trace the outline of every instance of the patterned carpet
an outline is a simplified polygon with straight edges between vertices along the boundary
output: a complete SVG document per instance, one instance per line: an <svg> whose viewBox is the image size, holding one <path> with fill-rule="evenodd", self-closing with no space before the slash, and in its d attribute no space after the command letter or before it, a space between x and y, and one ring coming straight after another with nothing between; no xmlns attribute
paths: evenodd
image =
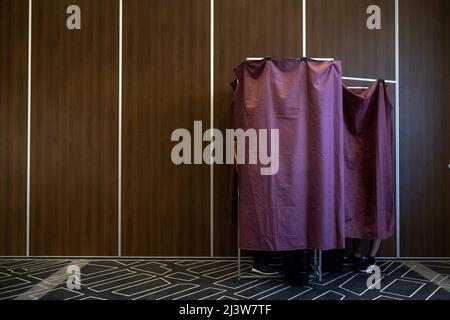
<svg viewBox="0 0 450 320"><path fill-rule="evenodd" d="M92 299L175 300L249 300L393 300L450 300L450 261L382 261L376 262L381 270L380 290L367 288L368 275L358 274L348 270L338 273L324 273L322 281L312 280L307 287L289 287L281 279L253 279L237 280L236 260L157 260L137 259L115 260L27 259L0 259L0 299L59 299L82 300ZM67 266L78 264L81 268L81 288L69 289L66 282L68 277ZM242 265L243 275L247 275L251 267L249 261L244 261Z"/></svg>

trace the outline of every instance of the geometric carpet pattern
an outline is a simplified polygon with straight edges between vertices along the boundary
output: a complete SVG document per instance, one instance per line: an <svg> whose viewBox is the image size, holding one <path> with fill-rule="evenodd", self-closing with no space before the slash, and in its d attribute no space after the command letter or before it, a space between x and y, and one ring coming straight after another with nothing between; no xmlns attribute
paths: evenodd
<svg viewBox="0 0 450 320"><path fill-rule="evenodd" d="M76 262L70 259L0 259L0 299L89 300L118 300L122 299L143 300L450 300L450 261L377 261L381 271L380 287L376 289L368 289L367 282L369 275L356 273L348 269L338 273L324 273L321 281L311 280L307 287L292 287L287 285L280 279L237 279L237 269L236 260L224 259L219 260L191 259L163 260L141 259L106 259L84 260L80 272L80 289L70 288L67 284L67 268ZM251 267L249 260L243 260L241 267L241 275L248 275Z"/></svg>

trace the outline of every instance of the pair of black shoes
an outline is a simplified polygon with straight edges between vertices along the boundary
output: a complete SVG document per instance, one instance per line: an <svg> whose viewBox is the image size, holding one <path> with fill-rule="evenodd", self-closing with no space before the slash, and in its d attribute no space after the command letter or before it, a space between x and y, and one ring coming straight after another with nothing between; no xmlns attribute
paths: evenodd
<svg viewBox="0 0 450 320"><path fill-rule="evenodd" d="M285 283L292 286L304 286L308 284L311 271L310 252L306 250L304 251L298 251L286 253L283 257L276 257L261 253L254 254L254 263L251 271L252 273L267 277L276 277L284 275Z"/></svg>
<svg viewBox="0 0 450 320"><path fill-rule="evenodd" d="M370 256L366 257L356 257L352 255L344 259L344 265L349 267L353 267L356 272L363 273L372 273L373 271L373 267L376 265L375 258Z"/></svg>

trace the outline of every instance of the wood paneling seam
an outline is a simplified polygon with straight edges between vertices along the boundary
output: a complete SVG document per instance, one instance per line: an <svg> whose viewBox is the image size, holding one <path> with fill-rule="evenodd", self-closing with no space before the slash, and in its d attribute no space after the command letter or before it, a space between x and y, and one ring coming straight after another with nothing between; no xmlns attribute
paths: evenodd
<svg viewBox="0 0 450 320"><path fill-rule="evenodd" d="M395 69L396 85L395 118L395 159L396 177L395 175L396 187L396 254L397 258L401 258L400 237L400 178L400 110L400 66L399 43L399 0L395 0Z"/></svg>
<svg viewBox="0 0 450 320"><path fill-rule="evenodd" d="M211 129L215 128L214 127L214 22L214 0L210 0L210 125ZM211 153L210 170L210 256L214 258L214 172L213 153ZM211 130L211 145L214 149L213 130Z"/></svg>
<svg viewBox="0 0 450 320"><path fill-rule="evenodd" d="M31 70L32 62L32 0L29 0L28 23L28 65L27 104L27 170L26 195L26 256L29 256L30 240L30 186L31 178L30 180L31 168L31 106L32 108L31 101L32 69Z"/></svg>
<svg viewBox="0 0 450 320"><path fill-rule="evenodd" d="M121 247L122 229L121 231L122 215L122 174L122 107L122 97L123 65L123 0L119 0L119 60L118 101L118 167L118 256L120 257L122 252Z"/></svg>

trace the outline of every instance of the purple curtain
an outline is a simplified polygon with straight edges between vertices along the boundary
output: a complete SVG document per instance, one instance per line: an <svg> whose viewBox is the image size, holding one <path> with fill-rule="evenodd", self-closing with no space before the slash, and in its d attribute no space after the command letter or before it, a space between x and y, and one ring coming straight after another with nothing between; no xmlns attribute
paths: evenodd
<svg viewBox="0 0 450 320"><path fill-rule="evenodd" d="M343 87L343 99L345 126L344 136L345 140L345 197L346 233L347 238L366 239L388 239L394 234L395 224L394 190L392 152L392 138L393 132L391 115L393 107L389 97L388 89L383 81L379 81L366 90L350 90Z"/></svg>
<svg viewBox="0 0 450 320"><path fill-rule="evenodd" d="M240 244L241 249L272 251L315 249L326 250L344 247L345 231L344 192L344 127L342 109L342 86L340 61L324 62L295 59L274 59L243 63L235 68L237 79L233 108L234 127L246 130L250 128L261 129L279 129L279 172L272 176L262 176L260 172L261 165L238 165Z"/></svg>

